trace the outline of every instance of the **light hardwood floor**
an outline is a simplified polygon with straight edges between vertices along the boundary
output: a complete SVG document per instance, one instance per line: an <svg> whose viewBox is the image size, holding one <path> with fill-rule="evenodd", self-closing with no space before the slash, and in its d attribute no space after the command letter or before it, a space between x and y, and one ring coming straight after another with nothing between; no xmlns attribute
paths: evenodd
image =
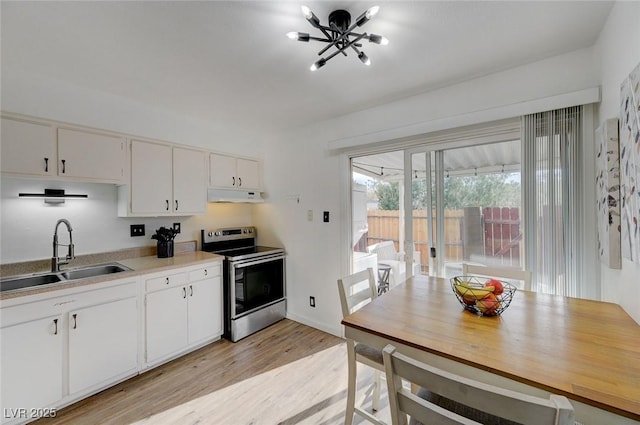
<svg viewBox="0 0 640 425"><path fill-rule="evenodd" d="M340 338L289 320L283 320L236 343L223 340L215 342L192 353L122 383L59 411L56 418L37 421L37 425L72 424L141 424L286 425L300 424L335 425L344 423L347 375L345 342ZM370 408L370 388L373 373L363 365L359 371L358 402L367 401L366 406ZM386 390L382 390L382 409L377 415L390 424ZM353 423L363 423L357 416Z"/></svg>

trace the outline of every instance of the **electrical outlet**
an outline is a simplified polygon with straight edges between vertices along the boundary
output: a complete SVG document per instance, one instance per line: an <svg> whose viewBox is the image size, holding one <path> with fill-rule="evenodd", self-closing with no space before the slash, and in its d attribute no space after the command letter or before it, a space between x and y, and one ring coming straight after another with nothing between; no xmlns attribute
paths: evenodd
<svg viewBox="0 0 640 425"><path fill-rule="evenodd" d="M132 237L145 236L145 225L143 224L137 224L135 225L130 225L130 236Z"/></svg>
<svg viewBox="0 0 640 425"><path fill-rule="evenodd" d="M329 211L324 211L323 214L323 220L326 224L327 223L330 221L329 218Z"/></svg>
<svg viewBox="0 0 640 425"><path fill-rule="evenodd" d="M177 233L181 233L181 224L179 223L173 223L173 230Z"/></svg>
<svg viewBox="0 0 640 425"><path fill-rule="evenodd" d="M315 308L316 304L315 306L315 298L314 296L310 296L309 300L310 306Z"/></svg>

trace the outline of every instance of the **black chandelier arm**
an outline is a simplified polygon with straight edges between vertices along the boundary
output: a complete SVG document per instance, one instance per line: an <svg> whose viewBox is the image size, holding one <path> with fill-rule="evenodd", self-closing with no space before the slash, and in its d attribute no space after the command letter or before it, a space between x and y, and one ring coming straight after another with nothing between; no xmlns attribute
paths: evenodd
<svg viewBox="0 0 640 425"><path fill-rule="evenodd" d="M346 45L340 49L337 45L336 48L337 50L330 55L325 58L324 59L326 63L328 61L340 53L343 53L346 57L346 53L343 51L351 47L356 48L354 47L353 47L356 43L358 41L364 37L364 33L357 38L352 41L351 41Z"/></svg>

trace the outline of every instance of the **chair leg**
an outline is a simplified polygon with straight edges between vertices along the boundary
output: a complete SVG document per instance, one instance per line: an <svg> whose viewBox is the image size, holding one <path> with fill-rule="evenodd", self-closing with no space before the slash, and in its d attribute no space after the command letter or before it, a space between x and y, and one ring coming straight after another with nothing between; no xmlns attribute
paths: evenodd
<svg viewBox="0 0 640 425"><path fill-rule="evenodd" d="M377 368L374 372L374 388L372 396L372 409L374 413L380 410L380 400L381 372Z"/></svg>
<svg viewBox="0 0 640 425"><path fill-rule="evenodd" d="M355 405L356 388L356 377L357 365L355 359L355 350L347 344L348 372L347 404L345 412L345 425L352 425L353 421Z"/></svg>

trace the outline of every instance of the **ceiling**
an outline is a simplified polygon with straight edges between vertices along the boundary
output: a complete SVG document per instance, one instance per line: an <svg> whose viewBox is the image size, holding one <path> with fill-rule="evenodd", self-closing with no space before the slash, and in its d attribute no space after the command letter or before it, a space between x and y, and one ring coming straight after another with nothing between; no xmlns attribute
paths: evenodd
<svg viewBox="0 0 640 425"><path fill-rule="evenodd" d="M269 1L59 2L1 1L2 73L34 74L122 97L199 119L253 127L261 131L275 131L332 118L490 73L593 45L610 11L612 2L554 1L550 2L418 1L331 1L298 2ZM355 17L376 3L381 11L361 30L386 36L391 42L386 46L365 43L363 48L373 63L370 67L364 66L353 53L336 57L315 73L308 70L322 45L289 40L285 35L289 30L321 35L305 21L300 11L301 3L309 6L324 25L331 10L346 9Z"/></svg>

